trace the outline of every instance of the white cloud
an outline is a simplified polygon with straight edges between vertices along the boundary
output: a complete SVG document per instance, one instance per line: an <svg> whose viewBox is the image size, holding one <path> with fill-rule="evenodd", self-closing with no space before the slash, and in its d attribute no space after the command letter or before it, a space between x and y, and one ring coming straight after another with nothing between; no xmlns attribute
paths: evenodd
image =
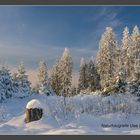
<svg viewBox="0 0 140 140"><path fill-rule="evenodd" d="M104 7L100 12L98 16L98 17L100 20L99 24L98 22L98 27L100 28L106 26L111 26L112 28L116 28L116 27L121 25L122 21L121 23L121 20L117 17L120 12L121 12L121 8L116 7L116 9L111 7Z"/></svg>

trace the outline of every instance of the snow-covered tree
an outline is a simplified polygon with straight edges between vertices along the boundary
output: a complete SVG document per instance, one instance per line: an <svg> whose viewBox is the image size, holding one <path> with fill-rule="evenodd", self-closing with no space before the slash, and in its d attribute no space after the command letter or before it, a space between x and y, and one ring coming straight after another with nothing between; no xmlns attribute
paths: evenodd
<svg viewBox="0 0 140 140"><path fill-rule="evenodd" d="M130 54L131 44L131 40L128 27L125 27L123 33L122 44L120 56L121 58L120 57L121 61L119 62L121 62L120 66L121 68L121 72L123 73L122 75L124 80L128 80L129 79L131 75L130 64Z"/></svg>
<svg viewBox="0 0 140 140"><path fill-rule="evenodd" d="M133 57L132 58L132 62L133 62L135 63L130 65L133 66L134 64L133 78L133 80L137 80L140 81L140 35L138 36L137 37L136 42L134 46L133 45L133 49L131 53L132 53Z"/></svg>
<svg viewBox="0 0 140 140"><path fill-rule="evenodd" d="M9 67L7 67L3 65L2 66L0 69L0 101L4 100L8 98L12 97L13 93L12 80L11 75L10 77L10 72L8 68Z"/></svg>
<svg viewBox="0 0 140 140"><path fill-rule="evenodd" d="M132 40L132 41L137 42L137 36L139 36L140 35L138 26L136 25L135 25L131 36Z"/></svg>
<svg viewBox="0 0 140 140"><path fill-rule="evenodd" d="M85 58L81 58L80 63L80 68L79 75L78 88L79 92L87 89L88 87L88 67L84 59Z"/></svg>
<svg viewBox="0 0 140 140"><path fill-rule="evenodd" d="M54 92L58 95L68 96L71 85L72 79L72 68L73 64L72 62L72 58L68 49L69 48L65 48L65 49L60 59L56 61L56 62L52 69L51 74L51 79L50 77L51 81L51 86Z"/></svg>
<svg viewBox="0 0 140 140"><path fill-rule="evenodd" d="M140 35L139 31L138 26L135 26L132 33L131 38L132 41L130 51L130 67L129 65L131 72L131 79L130 79L131 81L135 80L139 80L140 79L139 74L140 74L139 70L140 66L139 68L140 62Z"/></svg>
<svg viewBox="0 0 140 140"><path fill-rule="evenodd" d="M56 62L52 69L51 74L50 83L52 90L57 94L55 95L60 95L62 88L61 82L62 84L61 77L61 73L62 73L60 65L60 60L56 60Z"/></svg>
<svg viewBox="0 0 140 140"><path fill-rule="evenodd" d="M99 89L99 83L100 81L99 76L97 72L97 70L95 66L93 57L92 56L88 64L87 73L88 87L89 90L92 91L97 91L95 90Z"/></svg>
<svg viewBox="0 0 140 140"><path fill-rule="evenodd" d="M30 86L31 84L28 79L28 75L26 75L26 73L23 62L22 61L18 67L18 68L17 72L13 75L13 82L14 92L16 93L14 93L16 97L24 98L25 97L29 96L31 93L31 86Z"/></svg>
<svg viewBox="0 0 140 140"><path fill-rule="evenodd" d="M99 43L99 50L97 54L96 60L96 64L98 73L100 76L101 81L100 82L102 88L104 88L112 85L112 80L114 77L114 75L116 75L118 71L116 68L118 67L119 58L119 54L118 51L119 53L118 43L116 38L116 34L113 31L111 27L107 27L104 33L101 38L101 39Z"/></svg>
<svg viewBox="0 0 140 140"><path fill-rule="evenodd" d="M47 65L45 61L40 61L39 65L38 76L38 81L39 89L39 93L42 94L50 95L51 93L49 89L48 82L48 72Z"/></svg>
<svg viewBox="0 0 140 140"><path fill-rule="evenodd" d="M128 46L129 48L130 39L129 28L126 26L124 29L123 33L122 44L122 48L127 50Z"/></svg>
<svg viewBox="0 0 140 140"><path fill-rule="evenodd" d="M12 74L12 84L14 92L14 97L20 97L19 89L20 89L19 85L18 74L19 73L15 72Z"/></svg>
<svg viewBox="0 0 140 140"><path fill-rule="evenodd" d="M62 91L61 91L63 95L64 96L68 96L69 92L72 82L72 69L73 65L72 58L68 49L69 48L65 48L61 58L60 57L60 62L59 62L61 70L60 77L61 77L61 81Z"/></svg>
<svg viewBox="0 0 140 140"><path fill-rule="evenodd" d="M69 48L65 48L64 53L63 51L62 57L58 60L60 61L57 61L52 70L51 79L51 86L54 92L58 95L62 95L64 100L63 99L64 107L64 116L66 117L68 112L67 111L67 107L66 96L70 96L70 92L72 79L72 69L73 65L72 58L68 49Z"/></svg>

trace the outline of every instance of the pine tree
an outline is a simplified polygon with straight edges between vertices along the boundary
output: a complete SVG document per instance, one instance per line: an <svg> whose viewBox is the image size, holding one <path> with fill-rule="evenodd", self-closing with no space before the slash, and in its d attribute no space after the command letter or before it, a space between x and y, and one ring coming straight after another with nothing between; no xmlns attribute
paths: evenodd
<svg viewBox="0 0 140 140"><path fill-rule="evenodd" d="M99 76L96 69L94 62L93 57L92 57L88 64L87 75L88 85L88 89L93 92L93 91L97 91L95 90L99 89L99 83L100 81Z"/></svg>
<svg viewBox="0 0 140 140"><path fill-rule="evenodd" d="M13 76L13 84L14 88L15 96L22 98L27 97L31 94L31 86L30 88L31 83L29 82L28 77L26 74L26 73L23 62L22 61L18 67L17 74L16 72Z"/></svg>
<svg viewBox="0 0 140 140"><path fill-rule="evenodd" d="M140 35L138 26L136 25L135 24L131 37L133 42L137 42L137 36L139 36Z"/></svg>
<svg viewBox="0 0 140 140"><path fill-rule="evenodd" d="M88 73L88 67L84 59L85 58L81 58L80 65L79 78L78 84L78 88L79 92L82 91L86 90L88 87L88 76L87 71Z"/></svg>
<svg viewBox="0 0 140 140"><path fill-rule="evenodd" d="M133 59L134 62L134 68L133 75L133 79L136 80L140 81L140 35L138 36L137 37L135 47L134 47L132 52L134 57L133 56L134 60Z"/></svg>
<svg viewBox="0 0 140 140"><path fill-rule="evenodd" d="M49 89L48 82L48 74L47 65L45 61L40 61L39 65L38 78L39 82L38 80L39 89L39 93L42 94L50 95L51 93Z"/></svg>
<svg viewBox="0 0 140 140"><path fill-rule="evenodd" d="M63 101L64 105L64 117L66 117L68 112L67 109L67 108L66 96L71 96L70 94L72 93L70 93L72 78L72 68L73 64L72 62L72 58L68 49L66 47L63 53L61 58L56 63L53 67L51 77L51 86L54 92L58 95L62 95L64 99Z"/></svg>
<svg viewBox="0 0 140 140"><path fill-rule="evenodd" d="M4 100L8 98L11 98L13 94L12 80L9 69L7 69L9 68L3 65L0 70L0 101Z"/></svg>
<svg viewBox="0 0 140 140"><path fill-rule="evenodd" d="M16 97L20 97L21 96L19 92L20 92L19 88L20 89L19 85L18 74L17 72L14 72L12 76L12 82L13 80L12 84L14 92L14 95L12 96Z"/></svg>
<svg viewBox="0 0 140 140"><path fill-rule="evenodd" d="M69 92L72 82L72 69L73 65L72 58L68 49L69 48L65 48L61 58L60 57L60 61L59 65L60 63L60 69L61 67L60 72L61 70L60 77L62 78L60 78L62 82L61 84L62 88L62 91L61 91L63 95L64 96L68 96Z"/></svg>
<svg viewBox="0 0 140 140"><path fill-rule="evenodd" d="M118 69L117 71L116 69L118 65L119 59L119 51L118 44L115 33L113 31L111 27L107 27L104 33L101 38L99 45L99 50L97 54L96 61L97 70L100 76L101 82L100 80L101 87L103 90L106 86L107 87L112 85L112 83L114 76L118 73Z"/></svg>
<svg viewBox="0 0 140 140"><path fill-rule="evenodd" d="M127 80L127 81L129 80L131 75L130 64L130 54L131 40L128 27L125 27L123 33L122 44L120 56L121 58L120 57L121 61L119 62L121 62L120 66L121 68L122 76L124 81Z"/></svg>
<svg viewBox="0 0 140 140"><path fill-rule="evenodd" d="M123 33L122 44L122 48L127 50L128 46L129 48L130 39L129 28L127 27L125 27Z"/></svg>
<svg viewBox="0 0 140 140"><path fill-rule="evenodd" d="M140 51L139 46L140 48L140 43L139 34L140 36L139 30L137 26L135 26L132 33L131 38L131 46L129 50L129 55L130 55L129 59L130 61L129 66L130 72L131 76L130 74L130 78L129 82L130 81L138 79L136 77L136 72L137 74L136 70L137 72L136 68L137 70L137 66L139 63L139 55Z"/></svg>
<svg viewBox="0 0 140 140"><path fill-rule="evenodd" d="M61 82L62 84L61 77L61 73L62 73L60 65L60 60L56 60L56 62L52 69L51 74L50 83L52 90L57 94L55 95L59 95L60 96L62 88Z"/></svg>

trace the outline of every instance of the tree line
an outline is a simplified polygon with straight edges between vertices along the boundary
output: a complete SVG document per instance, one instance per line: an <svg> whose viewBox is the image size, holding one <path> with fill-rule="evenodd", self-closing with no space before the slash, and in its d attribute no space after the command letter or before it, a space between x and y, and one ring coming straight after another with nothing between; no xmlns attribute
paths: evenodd
<svg viewBox="0 0 140 140"><path fill-rule="evenodd" d="M70 96L78 94L82 92L85 93L90 92L94 92L98 90L103 91L103 93L120 92L126 92L126 88L127 89L139 92L140 86L140 82L139 84L140 78L140 35L139 31L138 26L135 26L131 34L130 33L128 27L124 28L123 34L121 42L121 45L119 45L117 37L115 33L111 27L107 27L101 37L99 44L99 49L95 58L93 56L87 64L84 59L85 58L81 58L80 64L78 86L72 86L72 79L73 61L68 48L65 48L63 53L61 57L57 59L51 70L51 74L49 78L48 73L48 69L47 65L45 61L41 61L39 64L38 73L38 81L37 85L33 88L31 88L31 84L28 79L24 65L21 63L14 74L11 74L9 68L6 66L2 65L0 69L0 101L7 99L5 98L18 97L23 98L30 95L34 93L39 94L53 95L64 96Z"/></svg>
<svg viewBox="0 0 140 140"><path fill-rule="evenodd" d="M140 41L140 35L139 30L137 24L133 29L132 33L129 32L129 28L125 27L123 32L122 35L121 44L118 43L117 35L116 34L111 27L106 27L106 28L100 39L99 44L99 49L95 58L94 62L92 61L89 62L87 66L83 59L81 59L80 74L79 82L79 86L78 86L80 90L83 89L90 92L98 90L102 91L103 94L118 93L132 92L133 93L140 94Z"/></svg>

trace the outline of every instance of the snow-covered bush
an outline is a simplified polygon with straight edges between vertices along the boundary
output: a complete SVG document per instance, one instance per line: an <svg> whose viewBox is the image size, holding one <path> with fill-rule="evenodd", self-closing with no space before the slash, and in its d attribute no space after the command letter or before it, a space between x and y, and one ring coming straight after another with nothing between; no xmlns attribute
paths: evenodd
<svg viewBox="0 0 140 140"><path fill-rule="evenodd" d="M112 113L121 112L119 113L132 114L139 114L140 112L140 108L139 104L138 97L131 95L133 94L127 93L123 93L119 94L113 94L109 96L103 96L100 94L94 94L90 95L81 94L76 96L68 97L65 98L66 102L66 104L64 104L64 97L60 96L60 97L55 96L47 98L47 105L48 105L50 110L53 115L53 116L57 116L57 118L63 117L67 118L68 117L72 117L78 118L76 117L81 115L79 114L85 113L96 116Z"/></svg>
<svg viewBox="0 0 140 140"><path fill-rule="evenodd" d="M12 80L12 78L11 78L9 69L5 66L2 66L0 70L0 101L2 101L8 98L11 98L13 93Z"/></svg>
<svg viewBox="0 0 140 140"><path fill-rule="evenodd" d="M127 86L126 87L126 92L128 92L137 96L140 96L140 82L136 80L131 81L133 82L128 82Z"/></svg>

